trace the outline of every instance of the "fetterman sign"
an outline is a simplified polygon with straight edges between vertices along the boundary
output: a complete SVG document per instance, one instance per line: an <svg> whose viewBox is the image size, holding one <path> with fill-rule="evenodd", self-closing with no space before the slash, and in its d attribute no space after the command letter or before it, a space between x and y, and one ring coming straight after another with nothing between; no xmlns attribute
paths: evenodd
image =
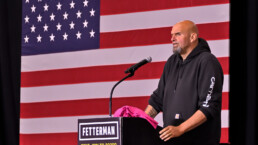
<svg viewBox="0 0 258 145"><path fill-rule="evenodd" d="M79 119L78 122L78 145L121 145L121 127L120 129L121 122L121 118L96 118L94 119Z"/></svg>

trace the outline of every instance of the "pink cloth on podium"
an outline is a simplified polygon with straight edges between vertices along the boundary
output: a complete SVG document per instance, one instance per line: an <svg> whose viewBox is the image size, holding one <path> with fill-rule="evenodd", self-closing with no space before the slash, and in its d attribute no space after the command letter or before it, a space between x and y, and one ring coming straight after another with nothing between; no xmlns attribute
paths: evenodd
<svg viewBox="0 0 258 145"><path fill-rule="evenodd" d="M124 106L116 110L113 116L116 117L137 117L145 119L156 129L156 128L158 124L158 122L156 121L148 115L142 110L136 107L128 106Z"/></svg>

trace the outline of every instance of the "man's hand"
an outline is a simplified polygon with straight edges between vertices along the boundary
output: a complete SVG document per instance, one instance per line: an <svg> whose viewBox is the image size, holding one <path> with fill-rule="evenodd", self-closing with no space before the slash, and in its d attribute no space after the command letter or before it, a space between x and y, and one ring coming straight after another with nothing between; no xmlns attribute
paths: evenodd
<svg viewBox="0 0 258 145"><path fill-rule="evenodd" d="M162 140L166 141L172 138L181 136L183 134L193 129L207 121L207 119L205 115L199 110L197 110L190 118L178 126L168 126L164 128L164 129L159 132L161 134L160 137Z"/></svg>
<svg viewBox="0 0 258 145"><path fill-rule="evenodd" d="M163 129L158 133L161 134L160 137L162 140L167 141L172 138L181 136L184 132L182 128L179 126L170 126L172 125L168 126Z"/></svg>

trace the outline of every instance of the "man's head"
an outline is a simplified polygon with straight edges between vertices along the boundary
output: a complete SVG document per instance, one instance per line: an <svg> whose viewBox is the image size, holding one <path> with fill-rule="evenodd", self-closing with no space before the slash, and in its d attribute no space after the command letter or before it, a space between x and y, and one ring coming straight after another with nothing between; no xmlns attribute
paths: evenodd
<svg viewBox="0 0 258 145"><path fill-rule="evenodd" d="M173 27L171 33L171 39L173 46L173 52L176 53L180 53L182 57L185 55L187 56L197 45L198 43L198 29L196 25L191 21L187 20L176 23Z"/></svg>

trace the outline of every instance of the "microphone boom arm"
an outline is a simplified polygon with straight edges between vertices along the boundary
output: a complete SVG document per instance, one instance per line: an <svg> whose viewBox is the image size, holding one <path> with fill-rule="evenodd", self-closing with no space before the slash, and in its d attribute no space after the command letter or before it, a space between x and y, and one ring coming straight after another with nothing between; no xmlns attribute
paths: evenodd
<svg viewBox="0 0 258 145"><path fill-rule="evenodd" d="M112 117L112 98L113 92L116 86L126 79L133 76L134 75L134 71L132 72L128 75L116 83L113 87L110 94L109 107L109 116Z"/></svg>

